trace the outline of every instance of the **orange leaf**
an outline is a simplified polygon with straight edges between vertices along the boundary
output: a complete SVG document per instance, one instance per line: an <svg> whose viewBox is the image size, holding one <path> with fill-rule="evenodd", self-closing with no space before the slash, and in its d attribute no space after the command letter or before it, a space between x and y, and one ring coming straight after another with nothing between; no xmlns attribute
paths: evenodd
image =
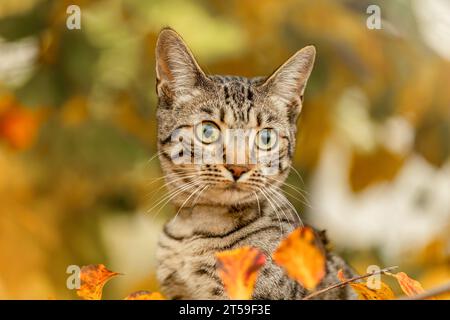
<svg viewBox="0 0 450 320"><path fill-rule="evenodd" d="M352 288L358 295L360 300L392 300L396 298L390 287L386 284L380 281L380 289L372 289L368 287L366 283L348 283ZM343 274L342 268L340 269L337 274L338 279L343 282L347 280Z"/></svg>
<svg viewBox="0 0 450 320"><path fill-rule="evenodd" d="M421 284L417 281L409 277L406 273L402 272L399 272L395 274L390 273L386 273L389 275L395 277L404 293L408 296L414 296L421 293L425 292Z"/></svg>
<svg viewBox="0 0 450 320"><path fill-rule="evenodd" d="M309 290L313 290L325 275L325 258L322 250L317 244L313 230L308 227L302 227L295 230L286 238L282 241L273 255L274 261L285 269L289 276L293 278Z"/></svg>
<svg viewBox="0 0 450 320"><path fill-rule="evenodd" d="M14 106L0 115L0 137L7 141L10 146L15 149L25 149L33 143L38 129L38 123L36 115L30 111L20 107Z"/></svg>
<svg viewBox="0 0 450 320"><path fill-rule="evenodd" d="M130 294L123 300L165 300L161 293L157 292L151 292L143 290L142 291L138 291Z"/></svg>
<svg viewBox="0 0 450 320"><path fill-rule="evenodd" d="M251 298L253 290L259 270L264 264L266 260L265 255L256 248L245 247L237 249L216 253L218 273L221 278L228 296L232 299L246 300Z"/></svg>
<svg viewBox="0 0 450 320"><path fill-rule="evenodd" d="M108 280L120 273L113 272L107 269L102 263L98 265L93 265L83 266L81 269L81 273L80 277L81 281L81 285L77 292L78 296L86 300L101 300L103 287Z"/></svg>

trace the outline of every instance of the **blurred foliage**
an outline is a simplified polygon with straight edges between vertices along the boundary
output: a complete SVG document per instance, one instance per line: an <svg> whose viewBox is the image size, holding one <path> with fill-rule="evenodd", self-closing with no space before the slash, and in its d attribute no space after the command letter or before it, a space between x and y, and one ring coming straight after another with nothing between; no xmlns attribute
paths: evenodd
<svg viewBox="0 0 450 320"><path fill-rule="evenodd" d="M435 170L448 166L450 151L450 62L429 49L420 35L412 1L300 1L251 0L247 1L80 0L76 1L25 0L0 2L0 162L0 298L76 298L75 293L65 289L67 265L103 263L130 275L125 283L118 280L109 298L116 298L140 289L156 290L154 252L158 230L171 213L170 207L165 207L160 215L144 214L151 202L165 191L151 182L161 175L157 159L152 157L156 152L154 45L160 28L169 24L183 36L207 72L250 76L267 75L295 51L308 44L315 44L318 52L315 69L309 83L301 119L295 166L302 176L303 182L293 174L288 181L307 189L319 165L327 142L333 137L352 152L347 180L353 193L358 194L377 184L392 182L411 155L421 156ZM449 223L429 244L402 258L402 268L421 280L426 288L450 278ZM357 268L371 264L391 264L379 253L384 249L370 246L363 250L337 246ZM366 29L366 7L374 3L381 4L384 22L382 31ZM390 134L387 125L393 119L401 119L407 123L412 138L397 142ZM66 29L67 8L71 3L81 6L81 30ZM300 210L304 206L294 201Z"/></svg>

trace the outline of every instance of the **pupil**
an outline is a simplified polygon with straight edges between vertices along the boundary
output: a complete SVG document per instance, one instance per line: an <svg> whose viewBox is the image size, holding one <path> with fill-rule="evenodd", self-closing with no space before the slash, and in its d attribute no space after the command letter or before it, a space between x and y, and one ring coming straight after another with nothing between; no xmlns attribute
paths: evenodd
<svg viewBox="0 0 450 320"><path fill-rule="evenodd" d="M270 134L266 131L264 131L262 135L262 140L263 144L267 144L265 145L269 144L270 140Z"/></svg>
<svg viewBox="0 0 450 320"><path fill-rule="evenodd" d="M203 133L206 138L210 138L212 134L212 128L210 127L206 127L205 125L203 132Z"/></svg>

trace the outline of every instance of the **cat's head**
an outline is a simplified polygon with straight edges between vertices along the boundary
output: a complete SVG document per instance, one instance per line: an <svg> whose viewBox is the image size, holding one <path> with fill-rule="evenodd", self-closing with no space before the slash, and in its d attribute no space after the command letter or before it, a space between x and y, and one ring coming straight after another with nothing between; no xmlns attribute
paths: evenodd
<svg viewBox="0 0 450 320"><path fill-rule="evenodd" d="M315 55L315 48L309 45L293 55L271 75L265 78L248 78L233 76L208 75L200 68L193 55L179 35L171 29L167 28L161 31L156 46L156 64L158 107L158 143L161 164L174 199L178 204L202 203L233 205L272 196L288 174L295 146L296 121L301 110L304 90L313 66Z"/></svg>

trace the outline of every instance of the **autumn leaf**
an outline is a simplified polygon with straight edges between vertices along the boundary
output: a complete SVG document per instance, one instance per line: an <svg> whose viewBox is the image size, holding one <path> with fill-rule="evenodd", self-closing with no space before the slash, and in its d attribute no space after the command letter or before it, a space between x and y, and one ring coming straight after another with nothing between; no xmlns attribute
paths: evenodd
<svg viewBox="0 0 450 320"><path fill-rule="evenodd" d="M380 289L372 289L368 287L366 283L348 283L352 288L358 295L360 300L392 300L396 298L394 294L388 285L380 281ZM347 280L344 275L342 269L340 269L337 274L338 279L343 282Z"/></svg>
<svg viewBox="0 0 450 320"><path fill-rule="evenodd" d="M421 284L417 281L409 277L406 273L402 272L399 272L395 274L390 273L386 273L386 274L395 278L398 282L400 286L404 293L408 296L414 296L421 293L425 292L425 290L423 289Z"/></svg>
<svg viewBox="0 0 450 320"><path fill-rule="evenodd" d="M265 255L256 248L246 247L236 249L217 253L216 252L218 274L221 278L228 296L232 299L247 300L251 298L253 290L259 270L265 263L266 259Z"/></svg>
<svg viewBox="0 0 450 320"><path fill-rule="evenodd" d="M123 300L165 300L161 293L157 292L153 292L142 290L143 291L138 291L130 294Z"/></svg>
<svg viewBox="0 0 450 320"><path fill-rule="evenodd" d="M289 276L293 278L309 290L313 290L325 275L325 258L323 254L323 250L317 245L317 239L315 239L314 231L308 227L302 227L295 230L285 239L281 243L273 255L274 261L285 269Z"/></svg>
<svg viewBox="0 0 450 320"><path fill-rule="evenodd" d="M21 150L27 148L33 143L37 133L38 127L38 121L36 115L30 111L18 106L14 106L0 114L0 137L8 143L12 148Z"/></svg>
<svg viewBox="0 0 450 320"><path fill-rule="evenodd" d="M113 272L107 269L102 263L98 265L93 265L83 266L81 269L81 273L80 277L81 281L81 285L77 292L78 296L86 300L101 300L103 287L108 280L120 273Z"/></svg>

